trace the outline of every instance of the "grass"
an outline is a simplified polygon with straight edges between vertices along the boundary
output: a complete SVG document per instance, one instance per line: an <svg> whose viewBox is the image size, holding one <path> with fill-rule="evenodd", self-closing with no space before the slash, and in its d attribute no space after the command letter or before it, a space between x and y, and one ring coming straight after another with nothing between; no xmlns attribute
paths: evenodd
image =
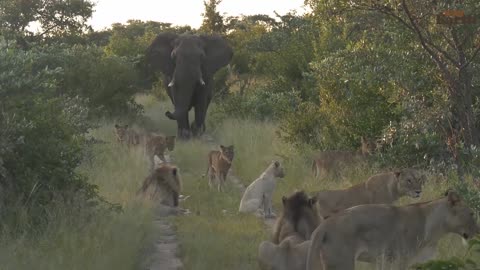
<svg viewBox="0 0 480 270"><path fill-rule="evenodd" d="M86 162L80 169L92 182L98 185L100 194L106 199L111 202L120 204L123 208L123 212L119 213L98 212L89 220L78 220L76 210L59 207L51 210L50 216L54 217L46 232L34 238L28 237L13 239L3 239L0 243L0 269L20 270L25 269L53 270L58 269L82 269L98 270L102 269L130 270L139 268L144 251L150 244L150 237L153 228L151 224L152 217L151 206L148 201L136 200L135 193L144 177L147 170L147 164L142 160L143 154L139 149L128 149L121 147L114 143L113 130L113 124L109 124L91 132L95 137L106 141L108 143L95 146L93 150L94 154L93 160Z"/></svg>
<svg viewBox="0 0 480 270"><path fill-rule="evenodd" d="M84 163L80 169L92 182L98 185L100 194L109 201L120 204L124 210L120 213L97 213L92 220L72 225L76 213L68 209L52 209L52 216L59 217L46 232L36 238L0 239L0 269L117 269L139 269L146 250L152 243L152 207L151 202L136 199L135 193L147 173L147 165L142 149L121 147L115 142L113 134L113 123L106 123L92 132L93 136L107 143L94 146L94 159ZM227 192L221 193L209 188L207 179L202 177L205 172L207 163L206 158L208 152L214 148L198 140L192 140L187 142L178 142L173 154L174 162L178 165L184 184L183 195L191 195L181 206L190 210L193 214L174 218L181 246L181 256L186 270L227 269L258 269L256 258L258 243L271 237L262 220L251 215L239 214L238 207L242 195L233 184L227 184ZM274 207L277 213L281 210L281 196L290 194L298 188L311 192L324 189L342 188L365 180L378 170L366 164L347 170L343 180L326 179L314 180L310 172L310 152L295 149L279 140L276 135L276 124L244 120L227 119L221 123L207 124L207 131L213 135L219 143L235 146L235 155L232 170L246 186L259 176L272 160L280 160L285 168L286 177L280 181L274 194ZM164 112L172 109L169 102L159 103L149 96L140 96L138 100L146 107L146 115L154 129L167 134L175 134L176 124L164 116ZM465 254L458 237L452 236L441 241L439 252L441 258ZM424 189L422 200L437 198L447 187L430 179ZM404 197L398 204L403 204L419 201ZM370 269L374 267L362 263L360 269Z"/></svg>
<svg viewBox="0 0 480 270"><path fill-rule="evenodd" d="M220 193L208 187L207 179L200 176L205 173L207 152L214 148L194 139L188 142L178 142L174 152L175 162L180 167L184 183L184 194L192 196L181 206L191 210L193 215L178 217L176 221L182 252L182 258L186 269L258 269L256 258L258 243L271 237L261 220L253 216L238 213L238 207L242 194L231 184L227 186L227 193ZM207 125L207 131L214 135L218 143L226 145L234 144L235 154L232 170L246 186L259 176L272 160L280 160L285 167L286 177L280 181L274 194L274 207L278 213L281 208L281 196L290 194L298 188L311 192L324 189L334 189L343 188L364 181L379 170L366 164L346 170L342 180L327 179L315 180L310 173L311 167L310 152L295 149L279 140L276 135L276 127L275 123L246 120L227 119L221 123ZM439 255L443 258L462 255L465 251L458 236L450 236L442 240L439 247ZM447 188L446 184L439 184L430 179L424 188L422 200L434 199L441 195ZM155 121L162 126L170 125L169 120L160 117ZM398 204L418 202L418 200L403 197ZM166 105L157 105L150 109L156 115ZM360 262L360 269L371 269L375 266Z"/></svg>

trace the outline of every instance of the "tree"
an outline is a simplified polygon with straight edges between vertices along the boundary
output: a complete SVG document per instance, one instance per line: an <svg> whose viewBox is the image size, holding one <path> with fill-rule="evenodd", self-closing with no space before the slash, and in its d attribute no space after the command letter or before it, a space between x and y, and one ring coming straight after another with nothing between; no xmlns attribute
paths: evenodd
<svg viewBox="0 0 480 270"><path fill-rule="evenodd" d="M431 119L439 123L437 132L443 133L444 142L459 167L462 152L469 152L472 146L480 146L480 124L477 113L479 88L476 76L478 72L478 55L480 51L480 47L477 41L480 33L480 28L474 24L470 24L466 18L457 18L449 17L445 20L444 16L469 16L478 10L478 1L425 1L421 2L408 0L378 1L338 1L334 2L326 1L309 0L305 1L312 7L318 18L324 16L343 24L348 23L354 25L351 32L355 35L368 24L370 28L369 33L364 33L365 36L379 35L384 32L383 39L376 39L377 44L369 43L362 44L372 48L371 53L378 53L387 48L394 48L390 55L403 51L402 47L389 44L384 40L399 41L411 51L397 59L395 63L391 62L387 64L390 68L396 66L398 71L390 73L392 78L399 78L398 74L403 73L403 69L407 68L411 70L410 77L405 76L396 82L410 98L418 100L420 94L429 101L422 106L431 108L426 112L433 112L431 102L434 107L444 109L436 114L438 119ZM422 93L417 92L419 87L412 84L416 79L425 80L417 74L431 75L433 83L428 86L429 90ZM427 62L422 63L417 59L423 59ZM438 24L446 21L450 24ZM420 113L416 116L425 118ZM410 102L409 106L417 106ZM360 15L356 18L351 14ZM406 82L411 85L404 87Z"/></svg>
<svg viewBox="0 0 480 270"><path fill-rule="evenodd" d="M28 46L28 41L39 41L54 36L76 35L83 32L89 28L87 21L92 15L94 3L88 0L70 0L66 1L48 0L2 0L0 3L0 30L7 40L16 40L16 44L24 48ZM35 33L28 28L37 23L40 27L40 31Z"/></svg>
<svg viewBox="0 0 480 270"><path fill-rule="evenodd" d="M221 3L222 0L208 0L208 2L204 0L205 12L201 15L203 16L203 20L202 24L200 28L201 31L209 34L216 33L221 34L225 32L225 26L223 20L223 18L217 10L217 6Z"/></svg>

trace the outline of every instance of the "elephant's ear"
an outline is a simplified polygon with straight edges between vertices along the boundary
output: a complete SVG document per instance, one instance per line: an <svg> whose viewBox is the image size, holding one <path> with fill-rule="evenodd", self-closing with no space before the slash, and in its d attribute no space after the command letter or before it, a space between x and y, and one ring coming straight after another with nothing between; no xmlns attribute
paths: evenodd
<svg viewBox="0 0 480 270"><path fill-rule="evenodd" d="M174 42L178 35L173 33L160 33L154 40L148 48L147 48L145 56L147 62L153 70L159 70L166 75L172 77L174 70L174 63L171 57L171 53L174 47Z"/></svg>
<svg viewBox="0 0 480 270"><path fill-rule="evenodd" d="M204 40L205 44L206 62L207 71L213 74L219 69L227 65L231 60L233 56L233 51L231 47L224 38L219 35L199 35Z"/></svg>

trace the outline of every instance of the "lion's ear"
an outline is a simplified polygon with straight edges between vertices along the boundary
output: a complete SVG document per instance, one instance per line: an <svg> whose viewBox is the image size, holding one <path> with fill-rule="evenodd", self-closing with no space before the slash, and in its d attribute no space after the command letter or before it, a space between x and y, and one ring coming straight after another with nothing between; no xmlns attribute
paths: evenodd
<svg viewBox="0 0 480 270"><path fill-rule="evenodd" d="M393 172L396 178L397 178L401 175L401 171L400 170L396 170Z"/></svg>
<svg viewBox="0 0 480 270"><path fill-rule="evenodd" d="M450 205L451 206L455 206L459 201L460 203L461 199L457 192L454 191L450 189L451 190L447 190L446 194L448 201Z"/></svg>
<svg viewBox="0 0 480 270"><path fill-rule="evenodd" d="M282 203L285 207L287 200L288 199L284 196L282 196Z"/></svg>
<svg viewBox="0 0 480 270"><path fill-rule="evenodd" d="M277 169L280 165L281 164L277 161L274 162L276 168L277 166Z"/></svg>
<svg viewBox="0 0 480 270"><path fill-rule="evenodd" d="M224 151L226 147L224 145L220 145L221 150Z"/></svg>
<svg viewBox="0 0 480 270"><path fill-rule="evenodd" d="M114 127L116 128L118 128L121 127L117 124L116 123Z"/></svg>

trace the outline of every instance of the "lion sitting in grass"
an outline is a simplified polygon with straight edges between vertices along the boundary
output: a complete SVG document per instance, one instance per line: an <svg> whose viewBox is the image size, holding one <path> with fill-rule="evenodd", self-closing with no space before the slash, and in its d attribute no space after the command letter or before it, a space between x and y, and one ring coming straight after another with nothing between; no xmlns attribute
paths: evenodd
<svg viewBox="0 0 480 270"><path fill-rule="evenodd" d="M311 234L320 223L321 219L316 208L316 198L309 198L304 191L297 191L289 197L282 197L283 211L276 223L274 229L272 242L268 241L264 241L259 245L258 254L258 258L259 264L262 269L277 270L301 270L305 269L305 265L307 253L310 241Z"/></svg>
<svg viewBox="0 0 480 270"><path fill-rule="evenodd" d="M275 216L272 210L272 199L274 190L277 182L277 178L283 178L285 175L284 170L279 161L273 161L262 174L254 181L249 185L245 191L241 200L239 208L239 212L246 213L253 213L259 210L263 205L263 214L265 218L270 218Z"/></svg>

